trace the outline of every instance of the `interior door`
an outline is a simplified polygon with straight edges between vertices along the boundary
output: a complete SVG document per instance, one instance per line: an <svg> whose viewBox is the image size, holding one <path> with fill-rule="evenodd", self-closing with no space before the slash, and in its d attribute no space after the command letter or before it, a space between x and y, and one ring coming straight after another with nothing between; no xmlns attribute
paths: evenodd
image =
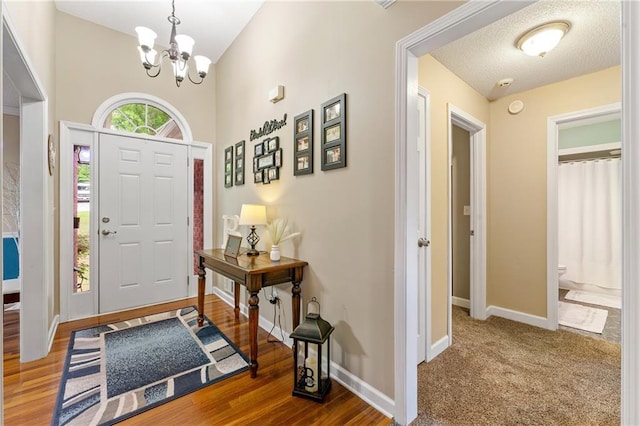
<svg viewBox="0 0 640 426"><path fill-rule="evenodd" d="M428 304L430 300L429 290L430 286L430 260L431 252L429 239L430 235L429 217L430 207L430 189L428 181L430 155L427 135L429 93L424 89L419 87L417 110L418 109L418 134L417 142L419 179L418 230L418 248L417 252L418 258L418 337L418 349L417 360L418 364L429 360L430 335L429 330L430 322Z"/></svg>
<svg viewBox="0 0 640 426"><path fill-rule="evenodd" d="M100 134L99 139L99 274L99 311L103 313L187 297L188 251L187 146L148 140L133 137Z"/></svg>

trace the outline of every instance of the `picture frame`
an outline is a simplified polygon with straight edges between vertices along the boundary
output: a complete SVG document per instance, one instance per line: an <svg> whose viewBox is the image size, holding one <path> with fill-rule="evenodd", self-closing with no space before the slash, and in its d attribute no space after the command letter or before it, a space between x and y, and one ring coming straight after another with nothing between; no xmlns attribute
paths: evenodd
<svg viewBox="0 0 640 426"><path fill-rule="evenodd" d="M298 174L304 174L303 172L311 168L310 159L310 154L304 154L302 155L296 156L296 160L297 162L295 166L295 170L299 172Z"/></svg>
<svg viewBox="0 0 640 426"><path fill-rule="evenodd" d="M278 168L282 166L282 148L281 148L274 152L274 166Z"/></svg>
<svg viewBox="0 0 640 426"><path fill-rule="evenodd" d="M245 159L245 154L244 156L245 148L245 140L236 143L235 146L235 174L234 172L236 186L244 185L245 175L244 171Z"/></svg>
<svg viewBox="0 0 640 426"><path fill-rule="evenodd" d="M263 169L273 167L275 164L274 153L270 154L264 155L258 158L258 169Z"/></svg>
<svg viewBox="0 0 640 426"><path fill-rule="evenodd" d="M259 170L261 171L255 171L254 174L254 183L262 183L263 181L263 170Z"/></svg>
<svg viewBox="0 0 640 426"><path fill-rule="evenodd" d="M269 181L278 180L279 180L279 168L275 167L270 168L266 169L268 176Z"/></svg>
<svg viewBox="0 0 640 426"><path fill-rule="evenodd" d="M346 92L339 95L321 104L322 123L321 126L321 144L322 148L321 169L324 171L346 167L347 165L347 115Z"/></svg>
<svg viewBox="0 0 640 426"><path fill-rule="evenodd" d="M262 141L254 146L254 156L261 156L263 153L263 146Z"/></svg>
<svg viewBox="0 0 640 426"><path fill-rule="evenodd" d="M279 138L277 137L272 137L274 138L270 138L268 142L268 152L275 152L279 147Z"/></svg>
<svg viewBox="0 0 640 426"><path fill-rule="evenodd" d="M240 248L242 239L242 237L234 235L228 235L227 243L226 244L224 254L225 257L237 258L239 253Z"/></svg>
<svg viewBox="0 0 640 426"><path fill-rule="evenodd" d="M234 172L233 174L234 164L233 160L234 154L234 145L227 147L224 151L224 157L225 161L224 166L224 185L226 189L233 186L233 180Z"/></svg>
<svg viewBox="0 0 640 426"><path fill-rule="evenodd" d="M293 172L294 176L313 174L313 136L314 138L313 127L314 111L311 109L294 117L294 134L293 140L294 146L293 153Z"/></svg>

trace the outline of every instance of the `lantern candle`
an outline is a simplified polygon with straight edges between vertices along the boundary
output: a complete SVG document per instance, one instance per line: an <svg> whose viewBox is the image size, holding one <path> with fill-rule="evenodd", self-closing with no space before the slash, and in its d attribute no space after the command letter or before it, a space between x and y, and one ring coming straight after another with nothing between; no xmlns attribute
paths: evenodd
<svg viewBox="0 0 640 426"><path fill-rule="evenodd" d="M305 361L307 381L305 385L305 389L310 392L317 392L318 388L318 374L317 355L312 351L310 351L309 356Z"/></svg>

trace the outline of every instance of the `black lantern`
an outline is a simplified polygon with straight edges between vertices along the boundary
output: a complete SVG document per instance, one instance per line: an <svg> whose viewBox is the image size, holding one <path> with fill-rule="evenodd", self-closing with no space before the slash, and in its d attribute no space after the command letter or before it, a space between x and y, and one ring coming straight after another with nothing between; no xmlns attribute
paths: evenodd
<svg viewBox="0 0 640 426"><path fill-rule="evenodd" d="M318 313L308 313L302 323L294 330L290 336L293 340L294 368L294 387L292 395L307 398L321 403L331 387L330 372L330 335L335 328L319 316L320 305L314 296L308 304L315 303L318 309Z"/></svg>

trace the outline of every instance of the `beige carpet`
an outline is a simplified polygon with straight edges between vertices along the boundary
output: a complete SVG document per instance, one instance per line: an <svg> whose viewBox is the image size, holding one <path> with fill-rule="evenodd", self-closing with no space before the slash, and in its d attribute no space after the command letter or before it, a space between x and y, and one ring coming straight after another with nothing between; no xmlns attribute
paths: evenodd
<svg viewBox="0 0 640 426"><path fill-rule="evenodd" d="M412 425L620 425L620 345L564 331L550 331L495 317L482 321L472 320L465 309L453 307L453 345L429 363L423 363L418 368L418 417Z"/></svg>

